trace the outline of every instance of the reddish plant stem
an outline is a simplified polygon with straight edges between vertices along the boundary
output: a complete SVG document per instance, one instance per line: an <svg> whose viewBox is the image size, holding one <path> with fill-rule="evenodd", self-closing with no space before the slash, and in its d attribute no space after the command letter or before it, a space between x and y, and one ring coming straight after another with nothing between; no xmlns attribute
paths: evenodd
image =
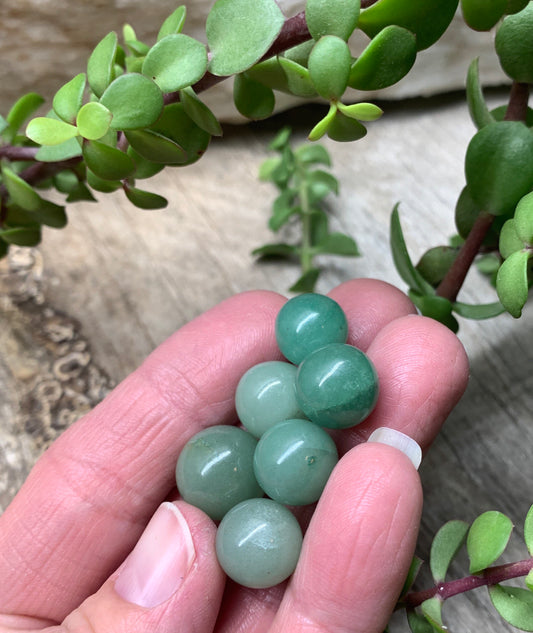
<svg viewBox="0 0 533 633"><path fill-rule="evenodd" d="M455 301L471 266L495 217L491 214L485 212L481 212L475 222L452 265L444 278L438 286L436 290L436 294L453 302Z"/></svg>
<svg viewBox="0 0 533 633"><path fill-rule="evenodd" d="M0 146L0 158L6 158L12 161L32 161L36 160L36 154L39 148L33 147L26 147L6 145L7 146Z"/></svg>
<svg viewBox="0 0 533 633"><path fill-rule="evenodd" d="M481 211L450 269L436 290L436 294L451 301L455 301L470 268L476 256L480 252L483 241L494 220L494 215ZM513 82L505 116L505 120L512 121L526 121L529 95L529 84Z"/></svg>
<svg viewBox="0 0 533 633"><path fill-rule="evenodd" d="M397 606L397 609L404 608L413 608L418 606L426 600L438 595L443 601L456 595L484 586L491 586L513 578L526 576L533 567L533 558L529 558L521 561L501 565L488 568L481 573L447 582L443 582L429 589L420 591L408 592Z"/></svg>

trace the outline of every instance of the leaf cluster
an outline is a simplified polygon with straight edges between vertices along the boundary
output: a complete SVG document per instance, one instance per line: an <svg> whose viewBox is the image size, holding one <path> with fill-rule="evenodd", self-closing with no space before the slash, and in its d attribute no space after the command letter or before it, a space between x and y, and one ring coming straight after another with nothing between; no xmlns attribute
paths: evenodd
<svg viewBox="0 0 533 633"><path fill-rule="evenodd" d="M442 633L451 629L443 624L442 611L446 600L450 597L477 587L486 586L493 605L502 618L517 628L526 631L533 631L533 574L530 570L533 566L533 558L517 564L510 564L493 567L507 547L513 528L512 519L497 511L487 511L478 516L471 524L458 520L448 521L435 535L430 549L429 566L435 585L434 592L410 592L423 560L414 557L398 606L405 609L408 623L412 633ZM448 581L447 576L451 564L465 547L469 562L470 577ZM533 557L533 505L527 513L524 525L524 538L529 554ZM518 576L525 576L525 588L505 586L502 582ZM421 599L416 599L419 594Z"/></svg>
<svg viewBox="0 0 533 633"><path fill-rule="evenodd" d="M325 147L319 144L305 144L292 149L290 142L291 129L283 128L269 146L279 155L267 159L261 166L259 175L261 180L273 182L278 190L278 195L272 204L272 213L268 223L271 230L277 232L290 222L298 222L302 240L294 244L282 242L271 243L255 249L252 254L263 258L279 258L299 261L302 273L300 277L289 289L293 292L313 292L321 270L314 262L315 256L327 254L345 256L358 256L359 252L355 241L349 236L339 232L330 232L327 210L324 202L329 193L338 194L338 181L326 168L331 167L331 159Z"/></svg>

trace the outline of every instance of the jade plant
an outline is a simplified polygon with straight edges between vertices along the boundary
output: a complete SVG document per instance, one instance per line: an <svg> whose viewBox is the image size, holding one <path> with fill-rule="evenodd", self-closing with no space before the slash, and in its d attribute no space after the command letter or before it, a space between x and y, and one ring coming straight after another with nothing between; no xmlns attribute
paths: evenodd
<svg viewBox="0 0 533 633"><path fill-rule="evenodd" d="M58 89L43 116L35 116L45 100L35 92L23 95L0 121L0 257L7 255L10 245L35 246L40 242L42 225L60 229L67 223L67 205L77 201L95 201L94 192L108 193L120 190L139 209L161 209L168 201L142 184L163 169L193 164L207 151L212 136L222 136L222 125L202 100L201 93L229 77L234 77L234 104L239 113L255 121L271 117L278 93L323 100L326 114L309 129L309 144L292 149L289 130L282 130L270 147L279 154L265 162L259 175L279 188L269 225L275 231L297 219L302 239L295 243L276 242L256 249L256 256L283 256L299 259L303 273L291 289L299 293L312 290L320 271L313 259L318 254L359 255L353 237L329 231L325 197L338 188L326 150L316 142L325 136L340 142L353 142L367 135L367 122L377 120L384 112L371 102L352 103L346 89L371 92L390 86L407 77L416 59L443 36L459 7L458 0L307 0L305 10L287 18L274 0L216 0L207 16L204 43L186 34L186 6L180 6L162 23L155 42L141 42L132 26L125 25L120 35L111 31L95 47L84 70ZM482 320L506 312L520 318L532 280L533 224L533 111L528 107L529 87L533 80L533 2L526 0L460 0L461 13L468 27L477 31L494 31L495 50L510 84L508 103L490 109L485 101L477 59L473 60L466 75L466 99L477 130L465 151L465 185L454 209L457 232L446 245L430 246L417 264L412 261L403 236L398 205L391 213L390 239L393 259L413 301L422 313L458 330L457 316ZM492 567L505 548L511 529L510 520L498 512L481 515L470 527L458 520L446 524L435 538L429 561L436 586L418 593L409 589L420 563L415 560L398 608L405 608L413 632L444 631L440 610L446 598L480 585L488 585L494 606L505 619L518 628L533 630L532 559ZM457 300L466 276L472 265L478 265L495 286L498 300L486 305L469 305ZM471 565L470 578L446 581L447 567L465 541ZM356 31L365 36L367 44L355 58L347 42ZM531 554L533 545L532 510L525 523L525 542ZM526 575L526 588L506 588L501 581ZM63 195L64 205L47 199L47 190Z"/></svg>

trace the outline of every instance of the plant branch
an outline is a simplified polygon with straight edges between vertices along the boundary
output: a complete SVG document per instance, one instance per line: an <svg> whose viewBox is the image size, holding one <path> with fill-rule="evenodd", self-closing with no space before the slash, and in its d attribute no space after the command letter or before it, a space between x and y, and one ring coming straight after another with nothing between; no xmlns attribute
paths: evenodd
<svg viewBox="0 0 533 633"><path fill-rule="evenodd" d="M526 121L527 115L529 95L529 84L525 83L520 83L515 81L512 85L511 89L509 102L506 111L504 119L508 121Z"/></svg>
<svg viewBox="0 0 533 633"><path fill-rule="evenodd" d="M520 561L487 568L483 572L447 582L443 582L430 589L419 591L413 591L406 594L397 605L396 609L417 607L425 601L437 595L443 600L447 599L454 596L484 586L491 586L514 578L526 576L533 567L533 557Z"/></svg>
<svg viewBox="0 0 533 633"><path fill-rule="evenodd" d="M470 267L479 251L486 235L491 226L495 216L485 212L481 212L475 222L460 250L456 258L436 290L436 295L446 298L452 302L456 300L458 294L463 284Z"/></svg>
<svg viewBox="0 0 533 633"><path fill-rule="evenodd" d="M6 158L12 161L32 161L36 160L36 155L39 148L35 147L24 147L18 146L6 145L4 146L0 146L0 158Z"/></svg>

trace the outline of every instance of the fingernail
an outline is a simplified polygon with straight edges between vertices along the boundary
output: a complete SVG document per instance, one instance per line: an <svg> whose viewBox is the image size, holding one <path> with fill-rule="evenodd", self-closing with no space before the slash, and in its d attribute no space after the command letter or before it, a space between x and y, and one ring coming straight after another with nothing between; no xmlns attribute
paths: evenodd
<svg viewBox="0 0 533 633"><path fill-rule="evenodd" d="M368 438L367 442L379 442L396 448L404 453L411 461L418 471L422 458L422 453L421 448L417 442L406 434L391 428L382 427L375 430Z"/></svg>
<svg viewBox="0 0 533 633"><path fill-rule="evenodd" d="M168 600L182 585L195 558L195 552L192 537L187 523L177 506L169 502L164 502L156 511L133 550L126 560L115 583L115 590L123 599L139 606L152 608Z"/></svg>

